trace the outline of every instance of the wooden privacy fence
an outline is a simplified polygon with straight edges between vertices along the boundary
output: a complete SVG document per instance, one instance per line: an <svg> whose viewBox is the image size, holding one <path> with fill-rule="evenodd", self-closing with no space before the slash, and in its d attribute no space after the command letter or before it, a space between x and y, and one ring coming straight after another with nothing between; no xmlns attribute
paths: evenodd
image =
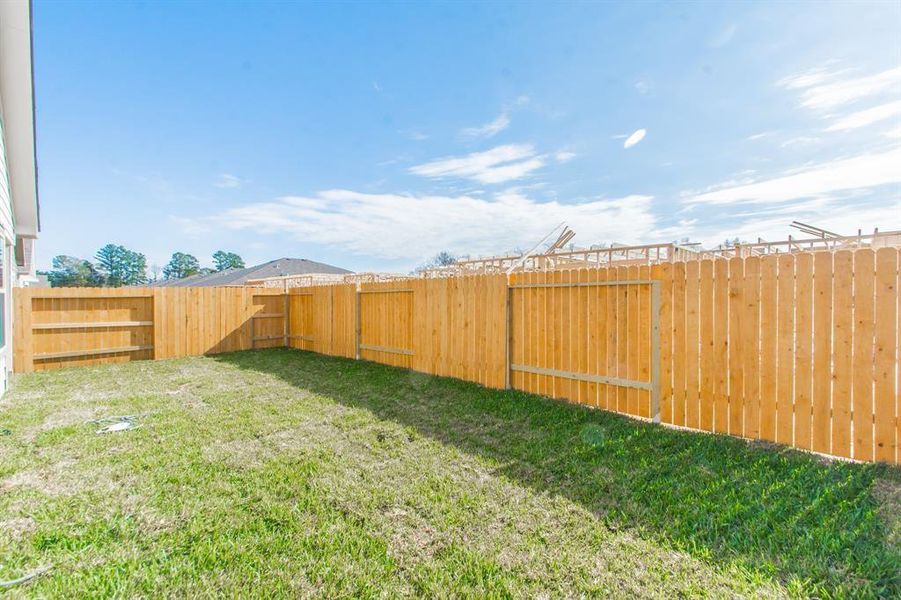
<svg viewBox="0 0 901 600"><path fill-rule="evenodd" d="M289 289L207 288L16 290L15 369L20 371L145 358L166 358L262 347L287 346L331 355L361 358L433 374L460 378L497 388L510 387L687 428L771 441L843 457L899 463L901 372L899 368L899 248L785 254L620 267L470 276L360 284L341 284Z"/></svg>
<svg viewBox="0 0 901 600"><path fill-rule="evenodd" d="M55 289L18 288L14 292L14 337L13 352L14 370L19 372L143 359L161 359L285 345L284 296L277 290L242 288L62 288Z"/></svg>

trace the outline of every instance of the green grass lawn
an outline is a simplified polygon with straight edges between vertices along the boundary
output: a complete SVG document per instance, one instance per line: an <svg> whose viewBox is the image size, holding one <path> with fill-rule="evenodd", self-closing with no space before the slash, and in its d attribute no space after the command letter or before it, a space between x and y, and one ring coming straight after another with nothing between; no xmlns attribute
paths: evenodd
<svg viewBox="0 0 901 600"><path fill-rule="evenodd" d="M676 431L517 392L505 392L374 364L277 349L198 358L55 371L15 377L12 391L0 401L0 580L10 580L48 563L51 571L10 591L15 596L438 596L505 597L613 595L618 597L729 596L899 596L901 584L901 471L889 467L831 462L799 452L717 436ZM98 436L91 420L112 415L138 415L140 429Z"/></svg>

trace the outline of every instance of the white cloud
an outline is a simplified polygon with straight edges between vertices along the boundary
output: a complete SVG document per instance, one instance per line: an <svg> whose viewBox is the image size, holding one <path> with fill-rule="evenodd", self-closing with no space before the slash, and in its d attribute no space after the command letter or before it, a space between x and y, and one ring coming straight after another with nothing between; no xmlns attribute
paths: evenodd
<svg viewBox="0 0 901 600"><path fill-rule="evenodd" d="M729 183L711 191L684 194L683 202L689 204L707 204L711 205L745 203L777 203L826 195L839 191L865 189L883 185L901 183L901 146L890 150L817 164L770 179L735 184Z"/></svg>
<svg viewBox="0 0 901 600"><path fill-rule="evenodd" d="M576 157L577 155L576 153L569 151L564 151L562 150L555 153L554 156L555 160L560 163L564 163L568 162Z"/></svg>
<svg viewBox="0 0 901 600"><path fill-rule="evenodd" d="M638 129L630 135L624 142L623 147L627 149L634 146L644 139L647 133L645 129Z"/></svg>
<svg viewBox="0 0 901 600"><path fill-rule="evenodd" d="M827 131L842 131L861 128L896 116L901 114L901 100L899 100L875 106L871 108L855 112L838 119L825 130Z"/></svg>
<svg viewBox="0 0 901 600"><path fill-rule="evenodd" d="M507 128L510 124L510 119L505 111L496 118L490 122L478 127L465 128L461 132L462 136L473 138L488 138L492 137L501 131Z"/></svg>
<svg viewBox="0 0 901 600"><path fill-rule="evenodd" d="M654 230L655 218L651 210L651 197L638 195L614 199L602 199L576 204L536 201L512 189L483 199L470 196L425 196L394 194L368 194L345 190L328 190L309 197L286 197L231 209L213 217L194 221L182 219L177 222L196 231L209 229L248 230L262 234L287 234L304 241L334 246L346 251L387 259L415 259L445 250L461 254L486 254L500 252L510 248L530 245L545 235L550 226L562 221L577 224L579 238L587 244L613 240L636 243L647 238Z"/></svg>
<svg viewBox="0 0 901 600"><path fill-rule="evenodd" d="M847 71L830 71L822 69L784 78L779 83L784 89L801 89L801 107L819 111L830 111L864 98L880 94L901 85L901 66L870 75L849 77Z"/></svg>
<svg viewBox="0 0 901 600"><path fill-rule="evenodd" d="M496 147L488 151L472 153L462 157L448 157L412 167L409 172L422 176L436 178L446 178L453 177L464 178L487 184L501 183L522 178L545 165L545 156L537 155L532 144L509 144Z"/></svg>
<svg viewBox="0 0 901 600"><path fill-rule="evenodd" d="M883 135L886 137L894 139L901 139L901 125L892 128L884 132Z"/></svg>
<svg viewBox="0 0 901 600"><path fill-rule="evenodd" d="M247 181L231 174L221 174L214 184L215 187L224 189L241 187Z"/></svg>

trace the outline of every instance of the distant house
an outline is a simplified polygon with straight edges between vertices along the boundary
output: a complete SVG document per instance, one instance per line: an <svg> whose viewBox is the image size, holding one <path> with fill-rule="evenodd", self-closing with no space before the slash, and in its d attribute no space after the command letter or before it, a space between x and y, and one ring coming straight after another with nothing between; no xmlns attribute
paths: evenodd
<svg viewBox="0 0 901 600"><path fill-rule="evenodd" d="M150 285L157 287L201 287L240 286L245 285L248 281L276 277L311 275L345 275L353 272L339 267L305 259L289 258L281 258L255 266L238 269L229 269L224 271L207 274L199 274L179 279L161 280Z"/></svg>
<svg viewBox="0 0 901 600"><path fill-rule="evenodd" d="M33 243L39 232L38 204L35 149L34 98L33 92L31 4L28 0L7 0L0 3L0 390L6 390L7 376L12 364L12 287L36 283L33 259Z"/></svg>

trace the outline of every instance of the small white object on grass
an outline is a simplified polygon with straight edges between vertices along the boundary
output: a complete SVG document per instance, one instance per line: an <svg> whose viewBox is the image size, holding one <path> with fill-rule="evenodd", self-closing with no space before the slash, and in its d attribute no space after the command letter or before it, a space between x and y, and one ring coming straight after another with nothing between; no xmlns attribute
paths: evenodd
<svg viewBox="0 0 901 600"><path fill-rule="evenodd" d="M133 428L132 423L125 421L109 425L97 430L97 433L108 433L122 431L127 430Z"/></svg>
<svg viewBox="0 0 901 600"><path fill-rule="evenodd" d="M131 416L124 416L120 417L111 417L94 421L93 422L98 424L105 423L110 423L97 430L95 433L102 434L125 431L139 427L135 422L135 417Z"/></svg>

